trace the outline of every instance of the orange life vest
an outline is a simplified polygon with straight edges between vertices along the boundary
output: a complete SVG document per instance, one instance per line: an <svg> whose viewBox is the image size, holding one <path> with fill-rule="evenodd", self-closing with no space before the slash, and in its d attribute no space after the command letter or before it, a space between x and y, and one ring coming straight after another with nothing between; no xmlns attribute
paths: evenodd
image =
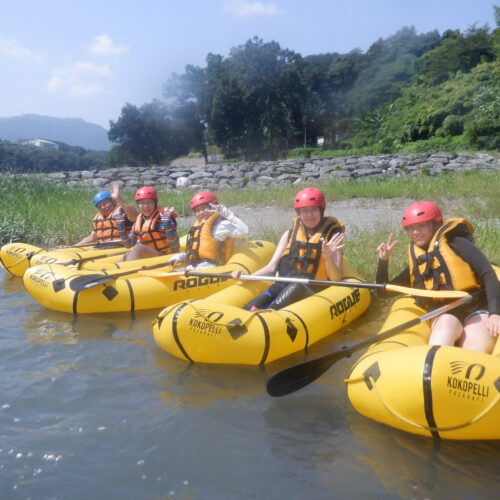
<svg viewBox="0 0 500 500"><path fill-rule="evenodd" d="M455 253L449 244L449 239L455 236L462 236L474 242L473 236L474 228L465 218L450 218L445 221L441 227L437 230L429 244L427 250L421 248L411 242L408 249L410 277L412 287L433 290L471 290L480 288L478 281L470 265Z"/></svg>
<svg viewBox="0 0 500 500"><path fill-rule="evenodd" d="M330 240L333 234L339 232L343 233L345 229L344 224L334 217L324 217L320 225L312 236L308 237L306 228L299 217L294 217L293 223L286 246L281 256L278 268L279 276L293 276L311 279L327 280L328 278L325 259L321 252L322 242Z"/></svg>
<svg viewBox="0 0 500 500"><path fill-rule="evenodd" d="M112 212L107 217L103 217L99 211L93 219L93 226L98 242L103 242L118 239L120 237L114 216L124 211L122 209L120 206L116 206ZM133 224L126 218L126 228L128 232Z"/></svg>
<svg viewBox="0 0 500 500"><path fill-rule="evenodd" d="M188 265L195 265L202 261L209 261L216 265L224 265L233 254L234 242L234 238L229 238L223 241L218 240L213 236L212 231L214 224L222 217L216 213L211 215L206 219L202 221L197 219L191 228L188 235L186 247L186 261Z"/></svg>
<svg viewBox="0 0 500 500"><path fill-rule="evenodd" d="M161 232L156 229L157 224L164 209L164 207L157 207L151 216L147 219L140 213L135 222L133 231L135 236L141 243L158 251L164 254L169 254L177 252L179 248L179 243L178 238L172 243L168 243L165 233Z"/></svg>

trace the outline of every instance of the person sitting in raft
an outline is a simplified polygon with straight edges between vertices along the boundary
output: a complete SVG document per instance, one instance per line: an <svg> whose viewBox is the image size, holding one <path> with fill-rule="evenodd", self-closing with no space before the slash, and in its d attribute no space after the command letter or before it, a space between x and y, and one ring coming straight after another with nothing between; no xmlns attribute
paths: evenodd
<svg viewBox="0 0 500 500"><path fill-rule="evenodd" d="M456 345L472 350L491 353L500 330L500 284L495 272L485 255L475 246L472 234L474 230L469 222L463 218L451 218L444 221L440 209L433 202L419 201L409 206L403 213L402 224L409 238L408 260L409 264L399 275L390 281L388 279L388 264L391 253L397 242L392 240L392 233L386 242L380 244L377 248L379 258L376 279L377 283L389 283L431 290L456 290L471 291L482 288L487 292L471 302L439 316L432 321L429 345ZM427 303L419 303L425 307L432 306L432 299Z"/></svg>
<svg viewBox="0 0 500 500"><path fill-rule="evenodd" d="M98 211L93 220L93 229L91 233L76 244L78 245L91 244L96 242L101 243L120 239L120 234L117 224L117 220L123 221L124 225L124 230L129 231L137 217L138 212L135 208L124 201L120 194L120 186L119 182L111 182L112 191L100 191L93 197L93 202Z"/></svg>
<svg viewBox="0 0 500 500"><path fill-rule="evenodd" d="M164 207L158 206L158 195L154 188L145 186L136 190L135 199L140 212L130 232L127 232L124 217L117 222L121 238L126 247L134 247L124 255L123 260L127 261L169 254L178 252L179 242L177 231L176 214L173 207Z"/></svg>
<svg viewBox="0 0 500 500"><path fill-rule="evenodd" d="M170 262L174 267L183 262L187 264L186 269L191 270L207 269L225 264L232 255L235 238L243 237L249 234L249 227L241 220L227 207L219 203L215 194L209 191L202 191L195 194L191 199L190 206L196 217L194 224L188 233L186 251L171 258Z"/></svg>
<svg viewBox="0 0 500 500"><path fill-rule="evenodd" d="M254 273L255 276L273 275L277 272L278 276L325 280L341 280L343 272L344 225L336 217L324 216L326 206L325 197L319 189L309 187L301 190L296 194L293 205L298 216L292 220L292 227L283 234L269 263ZM279 282L272 285L244 306L244 309L253 311L266 308L276 310L312 295L325 288L312 285ZM241 275L241 271L234 271L230 274L236 279Z"/></svg>

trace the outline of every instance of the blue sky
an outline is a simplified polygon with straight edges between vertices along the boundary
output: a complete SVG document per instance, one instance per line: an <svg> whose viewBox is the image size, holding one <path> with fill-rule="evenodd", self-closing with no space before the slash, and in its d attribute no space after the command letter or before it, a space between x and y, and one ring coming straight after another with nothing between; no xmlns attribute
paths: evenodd
<svg viewBox="0 0 500 500"><path fill-rule="evenodd" d="M276 40L283 47L306 55L330 52L346 53L355 48L365 51L378 38L386 38L402 27L413 25L420 34L436 29L441 33L447 29L465 30L473 24L495 26L492 0L271 0L82 0L0 0L0 118L30 113L62 117L78 117L108 128L109 121L118 119L123 105L128 102L139 105L161 97L163 85L172 72L182 73L186 64L204 66L206 55L210 52L227 56L230 49L256 35L266 41Z"/></svg>

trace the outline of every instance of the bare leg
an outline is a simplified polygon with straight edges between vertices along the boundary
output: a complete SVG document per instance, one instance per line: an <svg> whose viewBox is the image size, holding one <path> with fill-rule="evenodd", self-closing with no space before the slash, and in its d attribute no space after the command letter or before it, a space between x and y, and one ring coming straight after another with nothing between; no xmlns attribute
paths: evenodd
<svg viewBox="0 0 500 500"><path fill-rule="evenodd" d="M162 255L161 253L156 250L141 243L137 243L130 251L124 254L123 260L128 261L157 256Z"/></svg>
<svg viewBox="0 0 500 500"><path fill-rule="evenodd" d="M463 324L454 316L446 313L439 316L432 322L431 329L431 335L428 343L431 345L445 345L454 346L460 339L463 332Z"/></svg>
<svg viewBox="0 0 500 500"><path fill-rule="evenodd" d="M488 353L492 353L496 342L496 337L489 335L486 325L488 314L477 314L467 319L464 328L464 335L459 345L464 348L476 351Z"/></svg>

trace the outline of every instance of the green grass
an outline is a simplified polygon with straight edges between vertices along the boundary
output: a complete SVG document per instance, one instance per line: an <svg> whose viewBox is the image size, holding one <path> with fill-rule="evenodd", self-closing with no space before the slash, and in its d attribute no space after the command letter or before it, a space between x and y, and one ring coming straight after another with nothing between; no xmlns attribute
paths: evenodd
<svg viewBox="0 0 500 500"><path fill-rule="evenodd" d="M461 197L474 200L487 211L497 212L500 207L500 200L497 194L497 189L500 182L500 172L491 173L476 171L466 171L458 173L446 173L435 176L404 176L384 178L365 178L354 180L332 179L319 186L329 201L357 198L376 198L385 199L399 197L403 197L415 199L431 199L437 202L444 199ZM290 200L301 186L289 186L255 190L230 190L222 192L219 196L224 203L230 205L239 204L253 206L265 206L272 205L284 207L290 207Z"/></svg>
<svg viewBox="0 0 500 500"><path fill-rule="evenodd" d="M461 173L447 173L435 177L419 176L392 177L387 179L332 180L318 186L324 191L328 201L365 198L386 199L391 198L428 199L439 203L452 200L455 215L467 217L473 224L478 245L491 260L499 263L500 232L499 227L500 199L498 192L500 173L490 173L469 171ZM0 245L12 241L21 241L44 247L75 243L92 230L91 221L96 212L91 202L95 190L56 186L45 181L28 178L15 177L2 180L0 184ZM346 252L355 267L368 279L372 279L376 263L375 249L388 230L381 221L368 231L354 231L346 244ZM220 202L230 206L240 205L260 207L273 206L288 208L293 216L290 200L301 186L288 186L254 191L246 190L229 190L218 193ZM160 204L175 206L179 214L190 214L189 202L193 193L188 191L177 193L160 191ZM276 242L285 228L271 229L264 225L261 233L251 236ZM405 245L399 244L391 264L405 260ZM126 200L133 200L133 192L124 190L123 195ZM189 228L180 223L179 233L184 234ZM396 235L402 243L406 237L402 232ZM398 272L398 267L395 263L390 275Z"/></svg>

